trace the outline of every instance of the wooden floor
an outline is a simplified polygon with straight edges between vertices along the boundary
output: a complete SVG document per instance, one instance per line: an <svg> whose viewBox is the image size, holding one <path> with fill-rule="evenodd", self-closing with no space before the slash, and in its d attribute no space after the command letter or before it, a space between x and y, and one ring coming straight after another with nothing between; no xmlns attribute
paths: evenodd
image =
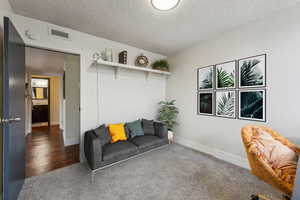
<svg viewBox="0 0 300 200"><path fill-rule="evenodd" d="M49 128L46 126L42 127L32 127L32 133L26 137L26 143L27 147L26 152L26 177L29 177L38 175L60 168L79 162L79 145L74 145L65 147L63 142L62 133L58 126L52 126Z"/></svg>

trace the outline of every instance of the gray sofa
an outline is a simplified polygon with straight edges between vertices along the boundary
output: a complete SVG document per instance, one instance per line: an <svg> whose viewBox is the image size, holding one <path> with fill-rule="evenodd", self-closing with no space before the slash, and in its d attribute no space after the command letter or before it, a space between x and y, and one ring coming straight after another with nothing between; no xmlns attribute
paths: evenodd
<svg viewBox="0 0 300 200"><path fill-rule="evenodd" d="M93 171L99 169L106 167L120 161L125 160L132 157L151 150L168 144L168 131L165 125L161 123L157 122L153 122L154 130L154 134L146 134L142 136L138 136L133 138L130 138L129 132L125 125L125 130L128 140L124 141L120 141L115 143L111 143L108 139L106 127L101 127L97 129L88 131L85 133L84 140L84 150L87 161L89 166Z"/></svg>

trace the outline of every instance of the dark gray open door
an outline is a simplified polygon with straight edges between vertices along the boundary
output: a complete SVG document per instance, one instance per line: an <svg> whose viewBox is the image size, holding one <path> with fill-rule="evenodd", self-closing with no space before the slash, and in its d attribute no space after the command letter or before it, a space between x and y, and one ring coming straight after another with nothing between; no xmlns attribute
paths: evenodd
<svg viewBox="0 0 300 200"><path fill-rule="evenodd" d="M2 111L0 121L3 134L3 200L16 200L23 185L25 176L25 120L24 122L25 114L25 45L17 31L9 19L5 17L4 20L4 63L1 75L2 75Z"/></svg>

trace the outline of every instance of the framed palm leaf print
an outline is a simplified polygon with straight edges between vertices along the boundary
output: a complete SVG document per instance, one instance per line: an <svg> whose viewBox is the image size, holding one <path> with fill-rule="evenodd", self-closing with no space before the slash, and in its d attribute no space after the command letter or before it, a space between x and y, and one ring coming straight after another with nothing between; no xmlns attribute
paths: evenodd
<svg viewBox="0 0 300 200"><path fill-rule="evenodd" d="M244 119L258 121L266 121L266 110L265 101L266 103L265 96L265 91L266 90L263 89L259 90L240 90L239 93L239 117L240 119Z"/></svg>
<svg viewBox="0 0 300 200"><path fill-rule="evenodd" d="M227 62L219 64L216 65L216 89L232 89L236 87L236 61L229 61L231 62Z"/></svg>
<svg viewBox="0 0 300 200"><path fill-rule="evenodd" d="M266 87L266 54L262 54L264 55L259 55L257 56L240 59L238 62L239 74L239 87L242 88Z"/></svg>
<svg viewBox="0 0 300 200"><path fill-rule="evenodd" d="M214 71L214 66L207 66L209 67L198 68L197 76L198 80L198 90L204 90L213 89L214 81L213 75Z"/></svg>
<svg viewBox="0 0 300 200"><path fill-rule="evenodd" d="M198 114L203 115L214 115L214 92L199 92L198 95Z"/></svg>
<svg viewBox="0 0 300 200"><path fill-rule="evenodd" d="M217 91L216 94L216 116L232 118L235 118L236 116L236 95L235 91Z"/></svg>

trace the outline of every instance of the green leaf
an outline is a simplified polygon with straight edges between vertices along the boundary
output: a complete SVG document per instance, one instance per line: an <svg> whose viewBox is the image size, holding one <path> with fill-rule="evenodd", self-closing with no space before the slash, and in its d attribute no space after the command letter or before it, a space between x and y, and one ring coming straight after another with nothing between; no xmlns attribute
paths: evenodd
<svg viewBox="0 0 300 200"><path fill-rule="evenodd" d="M218 68L217 71L218 87L219 88L221 88L234 87L234 75L233 73L229 73L227 72L222 68Z"/></svg>
<svg viewBox="0 0 300 200"><path fill-rule="evenodd" d="M233 117L234 115L234 93L229 92L225 94L224 94L218 99L217 106L217 114L220 115Z"/></svg>
<svg viewBox="0 0 300 200"><path fill-rule="evenodd" d="M255 118L262 119L263 117L263 96L262 92L251 92L243 94L242 103L241 101L242 106L241 111L241 116L244 117L251 118Z"/></svg>
<svg viewBox="0 0 300 200"><path fill-rule="evenodd" d="M257 66L261 61L256 59L253 60L245 61L241 67L241 86L249 86L262 85L263 83L263 75L256 70L255 69Z"/></svg>

